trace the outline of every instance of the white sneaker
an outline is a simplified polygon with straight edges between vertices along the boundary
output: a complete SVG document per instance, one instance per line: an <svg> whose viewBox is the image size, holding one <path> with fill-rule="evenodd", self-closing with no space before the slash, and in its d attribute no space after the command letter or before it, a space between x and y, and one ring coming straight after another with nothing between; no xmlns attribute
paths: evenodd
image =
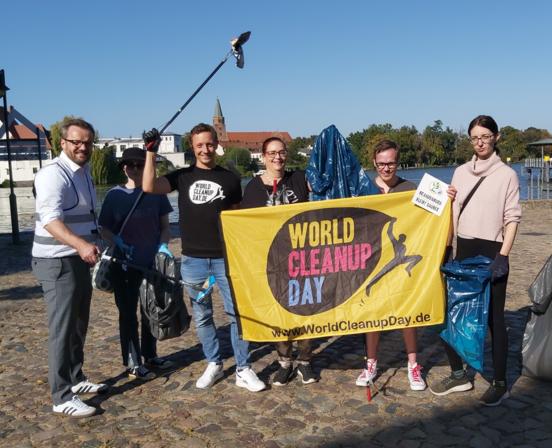
<svg viewBox="0 0 552 448"><path fill-rule="evenodd" d="M96 410L95 408L88 405L81 401L79 397L76 394L72 399L65 402L61 404L53 406L53 412L59 414L67 415L68 416L77 418L82 417L87 417L91 416L95 414Z"/></svg>
<svg viewBox="0 0 552 448"><path fill-rule="evenodd" d="M421 374L422 366L416 363L412 366L409 362L408 367L408 377L410 385L411 390L416 391L422 391L426 389L426 384Z"/></svg>
<svg viewBox="0 0 552 448"><path fill-rule="evenodd" d="M214 362L209 362L207 367L202 375L196 382L196 387L201 389L205 389L209 388L219 379L223 376L223 364L218 364Z"/></svg>
<svg viewBox="0 0 552 448"><path fill-rule="evenodd" d="M108 385L102 383L96 384L91 382L87 379L86 379L71 387L71 391L75 394L98 393L105 393L108 389Z"/></svg>
<svg viewBox="0 0 552 448"><path fill-rule="evenodd" d="M369 385L377 375L377 360L368 360L365 368L358 377L356 381L357 386L365 387Z"/></svg>
<svg viewBox="0 0 552 448"><path fill-rule="evenodd" d="M249 367L240 370L236 370L236 385L239 387L243 387L247 389L252 392L257 392L262 390L266 388L265 383L259 379L254 371Z"/></svg>

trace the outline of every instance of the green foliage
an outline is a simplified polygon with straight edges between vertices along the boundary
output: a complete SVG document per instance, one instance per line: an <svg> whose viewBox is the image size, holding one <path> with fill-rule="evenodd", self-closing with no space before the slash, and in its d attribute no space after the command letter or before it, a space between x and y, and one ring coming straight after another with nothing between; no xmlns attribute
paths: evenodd
<svg viewBox="0 0 552 448"><path fill-rule="evenodd" d="M366 167L372 167L372 158L373 146L382 139L390 139L393 130L392 125L387 123L388 124L379 125L373 124L362 131L350 134L347 140L351 146L352 150L355 154L361 164Z"/></svg>
<svg viewBox="0 0 552 448"><path fill-rule="evenodd" d="M255 173L258 169L257 165L254 160L251 159L251 154L249 150L245 148L225 148L225 152L223 156L217 156L217 164L227 168L232 171L241 176L250 176Z"/></svg>
<svg viewBox="0 0 552 448"><path fill-rule="evenodd" d="M317 136L312 135L309 137L299 137L295 138L287 145L288 153L286 164L286 169L305 169L309 160L303 155L299 152L308 153L309 148L312 148Z"/></svg>
<svg viewBox="0 0 552 448"><path fill-rule="evenodd" d="M427 126L421 134L414 126L404 126L398 129L393 127L389 124L372 124L368 128L350 134L347 139L363 167L372 169L373 150L376 144L383 139L389 139L398 143L401 152L400 161L402 166L414 166L427 165L434 166L455 165L463 163L471 158L473 154L473 149L465 133L461 131L456 131L444 126L442 120L436 120L431 126ZM506 126L501 129L501 137L498 146L504 159L510 156L512 163L528 157L540 157L540 148L527 147L527 144L545 138L551 138L551 134L547 130L530 127L524 131L516 129L510 126Z"/></svg>
<svg viewBox="0 0 552 448"><path fill-rule="evenodd" d="M119 168L114 155L116 149L112 146L107 146L100 149L94 149L90 161L91 172L95 185L102 185L120 183L125 180L125 176Z"/></svg>
<svg viewBox="0 0 552 448"><path fill-rule="evenodd" d="M432 165L445 165L450 163L454 160L457 135L448 127L444 130L442 120L436 120L432 126L427 126L422 134L421 161L423 164Z"/></svg>
<svg viewBox="0 0 552 448"><path fill-rule="evenodd" d="M156 173L157 177L160 177L165 175L175 170L176 169L172 162L164 158L161 159L156 161Z"/></svg>
<svg viewBox="0 0 552 448"><path fill-rule="evenodd" d="M512 162L515 162L523 159L527 157L541 157L541 151L540 147L527 147L527 144L536 141L546 138L550 138L551 134L547 130L530 127L523 131L518 130L510 126L506 126L500 129L501 137L498 143L502 156L506 157L510 157Z"/></svg>

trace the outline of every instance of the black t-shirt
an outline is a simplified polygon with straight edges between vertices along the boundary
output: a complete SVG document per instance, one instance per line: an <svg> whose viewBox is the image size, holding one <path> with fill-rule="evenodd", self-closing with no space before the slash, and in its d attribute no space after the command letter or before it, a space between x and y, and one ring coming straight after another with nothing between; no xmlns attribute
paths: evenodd
<svg viewBox="0 0 552 448"><path fill-rule="evenodd" d="M242 208L251 208L265 206L270 206L284 204L289 204L308 201L309 194L304 171L287 171L282 179L278 183L275 193L273 186L265 185L260 176L255 177L249 182L245 188L243 199L240 206Z"/></svg>
<svg viewBox="0 0 552 448"><path fill-rule="evenodd" d="M400 177L398 177L398 181L397 182L393 187L389 189L389 193L400 192L415 190L417 189L417 186L413 183L407 180Z"/></svg>
<svg viewBox="0 0 552 448"><path fill-rule="evenodd" d="M183 255L201 258L219 258L223 257L222 242L218 222L221 211L229 209L235 204L239 203L242 197L240 179L228 170L218 166L212 169L201 169L192 164L192 166L174 171L165 176L169 182L172 190L178 190L179 220Z"/></svg>

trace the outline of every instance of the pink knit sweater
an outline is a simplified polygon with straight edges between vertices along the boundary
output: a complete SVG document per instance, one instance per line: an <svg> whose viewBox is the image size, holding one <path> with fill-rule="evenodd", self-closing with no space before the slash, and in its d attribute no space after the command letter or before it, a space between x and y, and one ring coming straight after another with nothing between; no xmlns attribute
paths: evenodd
<svg viewBox="0 0 552 448"><path fill-rule="evenodd" d="M492 241L503 242L503 227L510 222L520 222L521 216L521 207L519 201L519 182L515 171L502 162L497 154L493 153L487 160L480 160L474 155L471 160L456 169L451 183L457 188L458 192L453 205L453 220L455 234L463 238L478 238ZM459 211L465 199L481 176L486 176L474 194L458 220Z"/></svg>

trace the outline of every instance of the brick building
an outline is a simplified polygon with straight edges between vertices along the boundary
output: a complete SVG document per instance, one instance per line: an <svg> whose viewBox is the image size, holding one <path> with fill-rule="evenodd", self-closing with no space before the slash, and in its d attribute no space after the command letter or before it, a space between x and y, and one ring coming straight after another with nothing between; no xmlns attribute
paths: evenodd
<svg viewBox="0 0 552 448"><path fill-rule="evenodd" d="M219 99L217 99L213 119L213 125L217 132L219 143L225 148L248 148L251 152L251 158L261 160L261 150L263 141L270 137L278 137L288 144L293 140L288 132L282 131L257 131L231 132L226 130L225 118L223 116Z"/></svg>

